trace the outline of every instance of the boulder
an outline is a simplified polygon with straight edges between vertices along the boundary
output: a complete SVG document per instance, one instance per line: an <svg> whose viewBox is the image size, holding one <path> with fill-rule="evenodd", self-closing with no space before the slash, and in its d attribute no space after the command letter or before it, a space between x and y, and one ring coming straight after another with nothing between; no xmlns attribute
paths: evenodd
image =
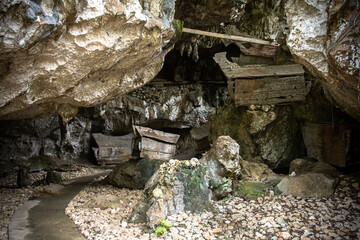
<svg viewBox="0 0 360 240"><path fill-rule="evenodd" d="M360 27L360 19L358 15L360 5L355 1L303 1L291 0L286 2L284 9L286 16L289 33L287 37L287 45L294 57L295 61L303 65L315 76L320 80L329 99L347 113L358 120L360 120L360 110L358 86L359 76L359 54L360 42L359 37Z"/></svg>
<svg viewBox="0 0 360 240"><path fill-rule="evenodd" d="M240 167L241 165L240 176L241 178L245 178L256 179L264 175L274 175L275 173L265 164L264 163L252 162L244 160L240 160Z"/></svg>
<svg viewBox="0 0 360 240"><path fill-rule="evenodd" d="M62 178L60 173L54 171L54 170L51 169L48 171L47 172L45 180L45 184L60 184L62 182Z"/></svg>
<svg viewBox="0 0 360 240"><path fill-rule="evenodd" d="M239 155L240 147L238 143L233 139L229 136L219 136L213 144L210 150L204 154L200 161L203 165L207 167L206 177L209 181L212 180L216 182L221 182L224 177L234 177L239 175L241 168L239 161L241 160L241 156Z"/></svg>
<svg viewBox="0 0 360 240"><path fill-rule="evenodd" d="M112 185L119 188L140 189L144 189L146 183L150 178L158 169L164 161L159 160L145 159L134 159L118 164L114 169L103 181L104 183Z"/></svg>
<svg viewBox="0 0 360 240"><path fill-rule="evenodd" d="M185 160L186 161L171 160L161 165L159 170L152 176L146 184L144 191L144 197L137 205L134 210L130 219L131 222L137 222L146 221L151 228L153 228L169 215L187 211L195 212L210 211L212 207L210 198L211 194L204 176L205 176L205 168L197 161L194 158L192 162Z"/></svg>
<svg viewBox="0 0 360 240"><path fill-rule="evenodd" d="M330 197L333 193L336 186L337 182L335 178L329 177L324 174L320 173L306 173L301 175L292 177L288 176L282 179L280 183L276 186L278 190L280 190L283 194L288 195L292 195L298 197L313 197L317 198Z"/></svg>
<svg viewBox="0 0 360 240"><path fill-rule="evenodd" d="M151 5L149 9L144 9L139 0L122 1L118 0L101 0L95 1L85 0L80 3L73 1L7 1L0 1L0 23L0 119L18 119L48 116L59 113L65 122L76 115L79 106L92 106L104 102L135 89L152 80L162 67L166 53L172 49L173 45L170 41L174 33L172 26L175 5L174 0L158 1L157 7Z"/></svg>
<svg viewBox="0 0 360 240"><path fill-rule="evenodd" d="M325 162L321 161L315 161L298 158L299 159L294 159L290 164L289 173L295 172L297 176L306 173L312 172L316 173L320 173L334 177L336 177L340 175L340 173L336 168Z"/></svg>

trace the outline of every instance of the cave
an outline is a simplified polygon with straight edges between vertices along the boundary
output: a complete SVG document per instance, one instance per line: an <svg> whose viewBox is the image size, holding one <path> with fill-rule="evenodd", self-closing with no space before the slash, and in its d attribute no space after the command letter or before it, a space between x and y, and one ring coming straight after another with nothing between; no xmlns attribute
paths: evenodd
<svg viewBox="0 0 360 240"><path fill-rule="evenodd" d="M228 0L200 1L149 0L78 2L30 0L0 3L0 60L0 187L1 239L298 239L360 239L360 147L359 3L351 0L322 2L265 0L232 1Z"/></svg>

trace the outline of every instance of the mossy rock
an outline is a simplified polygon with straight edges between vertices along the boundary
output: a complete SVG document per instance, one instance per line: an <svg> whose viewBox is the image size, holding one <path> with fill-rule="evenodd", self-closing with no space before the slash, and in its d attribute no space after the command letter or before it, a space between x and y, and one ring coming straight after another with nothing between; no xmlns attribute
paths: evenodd
<svg viewBox="0 0 360 240"><path fill-rule="evenodd" d="M238 185L236 193L238 196L251 199L255 199L264 195L265 193L270 187L269 185L259 182L240 182Z"/></svg>

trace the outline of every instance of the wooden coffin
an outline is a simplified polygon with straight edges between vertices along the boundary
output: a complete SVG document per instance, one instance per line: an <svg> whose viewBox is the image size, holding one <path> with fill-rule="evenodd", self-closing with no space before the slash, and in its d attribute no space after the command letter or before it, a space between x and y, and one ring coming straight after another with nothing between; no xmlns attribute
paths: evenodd
<svg viewBox="0 0 360 240"><path fill-rule="evenodd" d="M274 104L298 101L304 101L307 92L306 87L303 68L300 64L282 65L256 66L242 67L235 63L230 62L226 58L226 53L217 53L214 58L214 59L219 65L228 80L228 85L229 93L235 102L235 106L247 106L253 104Z"/></svg>
<svg viewBox="0 0 360 240"><path fill-rule="evenodd" d="M175 155L176 151L176 143L181 135L179 135L165 132L145 127L137 126L134 125L133 127L135 134L141 137L141 139L139 143L140 157L145 158L155 159L162 160L169 160Z"/></svg>
<svg viewBox="0 0 360 240"><path fill-rule="evenodd" d="M109 136L99 133L95 133L91 135L93 136L98 146L97 148L93 148L94 153L98 163L102 165L107 164L112 164L127 161L132 158L132 153L134 145L134 139L135 137L133 133L123 136Z"/></svg>
<svg viewBox="0 0 360 240"><path fill-rule="evenodd" d="M133 127L135 135L139 134L142 137L146 137L159 140L164 142L171 143L173 144L177 142L180 136L180 135L169 133L158 130L151 129L151 128L133 125Z"/></svg>

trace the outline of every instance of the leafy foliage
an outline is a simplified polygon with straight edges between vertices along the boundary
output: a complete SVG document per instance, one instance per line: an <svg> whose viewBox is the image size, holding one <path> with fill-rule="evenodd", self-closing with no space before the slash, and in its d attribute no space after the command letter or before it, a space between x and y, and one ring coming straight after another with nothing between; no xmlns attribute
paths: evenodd
<svg viewBox="0 0 360 240"><path fill-rule="evenodd" d="M168 231L166 230L172 227L172 225L170 223L165 220L161 220L161 221L160 225L156 227L155 231L154 231L157 236L160 236L166 233Z"/></svg>

